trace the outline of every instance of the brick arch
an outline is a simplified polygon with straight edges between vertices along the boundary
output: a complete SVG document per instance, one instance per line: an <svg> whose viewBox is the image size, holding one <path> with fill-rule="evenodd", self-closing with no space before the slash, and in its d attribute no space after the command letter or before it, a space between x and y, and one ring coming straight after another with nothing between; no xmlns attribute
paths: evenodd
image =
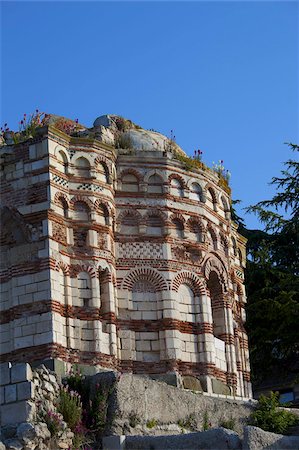
<svg viewBox="0 0 299 450"><path fill-rule="evenodd" d="M104 207L107 211L108 215L113 217L115 215L114 211L111 206L107 201L101 199L97 199L94 203L94 210L97 211L102 207Z"/></svg>
<svg viewBox="0 0 299 450"><path fill-rule="evenodd" d="M162 184L167 183L167 180L165 176L165 173L157 169L151 169L153 170L149 170L146 174L145 173L144 180L147 184L149 179L152 175L157 175L161 177L162 183Z"/></svg>
<svg viewBox="0 0 299 450"><path fill-rule="evenodd" d="M77 151L73 156L71 159L71 163L74 165L76 165L77 160L81 158L85 158L88 162L90 166L90 168L92 167L93 163L94 162L92 157L91 154L87 153L83 151Z"/></svg>
<svg viewBox="0 0 299 450"><path fill-rule="evenodd" d="M142 268L133 269L125 278L122 283L122 289L132 290L133 286L134 286L135 282L142 280L152 283L156 291L161 291L168 290L168 286L166 281L164 277L156 270L150 267L140 267Z"/></svg>
<svg viewBox="0 0 299 450"><path fill-rule="evenodd" d="M61 192L56 192L55 196L54 197L54 204L58 205L56 206L61 206L60 203L61 199L62 199L66 202L68 207L70 206L70 204L69 200L66 195L67 194L65 194Z"/></svg>
<svg viewBox="0 0 299 450"><path fill-rule="evenodd" d="M94 205L94 203L87 197L79 195L75 195L70 201L70 205L72 209L74 209L74 205L77 201L78 202L86 203L90 209L90 210L94 211L95 210Z"/></svg>
<svg viewBox="0 0 299 450"><path fill-rule="evenodd" d="M188 218L187 223L188 228L190 229L192 223L197 224L200 228L202 233L206 233L206 229L204 225L201 220L197 217L192 217L192 216Z"/></svg>
<svg viewBox="0 0 299 450"><path fill-rule="evenodd" d="M107 168L108 172L111 173L112 169L112 165L110 161L106 161L108 160L104 157L102 156L97 156L94 161L95 168L96 167L100 164Z"/></svg>
<svg viewBox="0 0 299 450"><path fill-rule="evenodd" d="M96 278L97 276L97 272L95 268L94 267L83 264L79 264L75 265L71 265L70 268L70 275L72 278L76 278L79 272L87 272L90 276L92 278Z"/></svg>
<svg viewBox="0 0 299 450"><path fill-rule="evenodd" d="M131 209L125 209L127 210L122 210L119 214L116 221L119 225L122 222L123 218L127 216L127 215L131 215L135 217L138 222L138 223L142 221L142 216L138 210L133 210L135 209L129 210Z"/></svg>
<svg viewBox="0 0 299 450"><path fill-rule="evenodd" d="M210 276L211 272L216 272L221 282L223 289L225 293L228 289L228 275L224 264L219 257L216 257L216 255L210 255L206 260L203 265L203 271L206 281L208 281Z"/></svg>
<svg viewBox="0 0 299 450"><path fill-rule="evenodd" d="M167 214L158 209L149 209L146 214L144 218L145 222L147 222L148 218L156 215L160 217L163 223L163 225L165 225L169 223L169 218L168 220Z"/></svg>
<svg viewBox="0 0 299 450"><path fill-rule="evenodd" d="M178 174L174 173L173 173L169 175L168 180L170 186L173 179L177 179L181 184L184 189L188 188L187 187L187 184L185 180Z"/></svg>
<svg viewBox="0 0 299 450"><path fill-rule="evenodd" d="M216 204L218 204L217 197L215 189L212 185L213 184L209 183L204 187L204 190L205 196L208 192L208 190L211 194L213 203Z"/></svg>
<svg viewBox="0 0 299 450"><path fill-rule="evenodd" d="M208 230L211 234L214 239L215 237L215 241L218 241L217 231L216 233L215 229L211 223L208 223L206 229L207 232Z"/></svg>
<svg viewBox="0 0 299 450"><path fill-rule="evenodd" d="M57 145L54 150L54 156L55 156L57 160L58 158L58 153L61 152L63 153L67 160L68 164L70 163L70 159L69 154L66 148L62 147L61 145Z"/></svg>
<svg viewBox="0 0 299 450"><path fill-rule="evenodd" d="M137 178L138 182L141 182L143 179L143 177L141 173L135 169L131 168L126 169L122 170L119 176L122 181L123 176L128 175L130 174L135 176Z"/></svg>
<svg viewBox="0 0 299 450"><path fill-rule="evenodd" d="M70 275L70 270L69 265L65 263L62 261L56 261L55 266L55 271L59 272L61 270L64 274L65 275Z"/></svg>
<svg viewBox="0 0 299 450"><path fill-rule="evenodd" d="M173 213L170 217L171 222L172 221L174 220L178 220L183 223L184 225L186 221L182 214L178 212Z"/></svg>
<svg viewBox="0 0 299 450"><path fill-rule="evenodd" d="M191 288L194 294L194 295L198 296L203 295L206 293L205 287L201 279L194 273L190 272L184 272L186 271L178 273L172 282L172 290L176 292L178 292L179 288L182 284L185 284Z"/></svg>

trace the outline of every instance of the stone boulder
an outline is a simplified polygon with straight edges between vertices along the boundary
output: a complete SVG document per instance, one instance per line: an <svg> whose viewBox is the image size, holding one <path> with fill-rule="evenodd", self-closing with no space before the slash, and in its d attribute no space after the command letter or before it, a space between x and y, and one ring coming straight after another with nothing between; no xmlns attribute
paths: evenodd
<svg viewBox="0 0 299 450"><path fill-rule="evenodd" d="M236 432L222 428L212 429L198 433L191 433L179 435L165 436L126 436L125 445L126 450L170 450L174 449L207 450L233 450L241 449L241 440Z"/></svg>
<svg viewBox="0 0 299 450"><path fill-rule="evenodd" d="M265 449L270 450L282 450L293 449L291 450L299 449L299 436L288 436L267 432L257 427L248 426L244 428L243 450L261 450Z"/></svg>

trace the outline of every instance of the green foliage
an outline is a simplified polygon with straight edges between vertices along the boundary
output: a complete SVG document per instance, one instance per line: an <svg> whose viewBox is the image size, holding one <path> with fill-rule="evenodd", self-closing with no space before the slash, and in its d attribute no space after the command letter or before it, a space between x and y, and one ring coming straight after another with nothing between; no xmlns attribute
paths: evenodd
<svg viewBox="0 0 299 450"><path fill-rule="evenodd" d="M82 414L82 406L80 396L77 392L73 391L69 391L67 387L61 388L57 405L57 411L62 414L64 421L68 424L69 428L73 431L80 422L81 424Z"/></svg>
<svg viewBox="0 0 299 450"><path fill-rule="evenodd" d="M114 386L110 387L105 385L96 384L94 394L92 399L89 405L88 414L88 422L90 429L98 433L102 433L103 432L107 422L108 405L108 401L109 397L114 390Z"/></svg>
<svg viewBox="0 0 299 450"><path fill-rule="evenodd" d="M152 420L148 420L146 424L147 428L151 429L155 427L157 424L157 420L155 419L150 419Z"/></svg>
<svg viewBox="0 0 299 450"><path fill-rule="evenodd" d="M190 157L184 155L176 151L173 153L175 154L175 158L183 164L185 170L191 170L198 169L205 170L206 166L200 161L198 159L194 159Z"/></svg>
<svg viewBox="0 0 299 450"><path fill-rule="evenodd" d="M178 424L179 426L184 429L188 429L193 431L197 430L197 424L195 418L196 417L192 414L190 414L187 418L178 420Z"/></svg>
<svg viewBox="0 0 299 450"><path fill-rule="evenodd" d="M289 160L285 163L287 170L282 171L282 177L273 177L272 183L278 191L271 200L262 201L246 210L254 212L265 226L265 230L247 230L239 217L233 219L239 223L239 231L248 239L247 246L248 258L245 276L248 300L247 311L247 324L253 380L255 384L266 378L276 377L283 380L284 376L292 371L298 357L299 347L298 332L299 308L299 164L296 160ZM298 152L299 148L296 144L289 144L293 151ZM282 211L286 212L287 216L282 215Z"/></svg>
<svg viewBox="0 0 299 450"><path fill-rule="evenodd" d="M258 427L266 431L282 434L288 429L288 427L296 425L298 422L298 417L294 414L288 411L282 409L278 409L279 405L279 393L271 392L270 398L262 395L259 399L258 406L252 414L250 418L250 424Z"/></svg>
<svg viewBox="0 0 299 450"><path fill-rule="evenodd" d="M235 418L230 417L229 419L225 419L220 422L219 426L227 429L234 430L235 430L236 422Z"/></svg>
<svg viewBox="0 0 299 450"><path fill-rule="evenodd" d="M211 429L211 423L210 425L208 413L209 412L205 411L203 417L203 423L202 427L203 431L207 431L210 427Z"/></svg>

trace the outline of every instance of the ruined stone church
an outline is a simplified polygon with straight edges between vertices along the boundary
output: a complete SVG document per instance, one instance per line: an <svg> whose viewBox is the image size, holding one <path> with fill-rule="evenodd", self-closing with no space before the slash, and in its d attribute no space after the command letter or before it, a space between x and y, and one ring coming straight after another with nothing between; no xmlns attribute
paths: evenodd
<svg viewBox="0 0 299 450"><path fill-rule="evenodd" d="M239 234L230 214L230 188L222 175L204 165L198 158L189 158L174 141L155 131L148 131L119 116L107 115L97 118L90 129L57 116L48 116L48 121L36 131L35 135L19 142L7 141L0 146L1 178L1 360L10 362L51 363L54 369L59 365L68 368L73 364L153 376L175 375L176 379L196 378L204 391L211 394L220 393L246 398L252 397L247 336L244 328L246 299L244 285L245 247L246 239Z"/></svg>

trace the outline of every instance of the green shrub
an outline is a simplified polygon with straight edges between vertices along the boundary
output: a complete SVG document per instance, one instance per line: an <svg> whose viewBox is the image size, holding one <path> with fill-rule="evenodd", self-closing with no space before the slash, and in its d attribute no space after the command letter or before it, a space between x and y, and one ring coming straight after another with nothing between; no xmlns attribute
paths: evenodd
<svg viewBox="0 0 299 450"><path fill-rule="evenodd" d="M270 397L267 397L263 395L260 396L257 407L250 417L250 424L258 427L266 431L282 434L291 426L295 425L299 422L298 417L294 414L288 411L281 409L277 409L280 405L279 400L279 393L271 392Z"/></svg>
<svg viewBox="0 0 299 450"><path fill-rule="evenodd" d="M152 429L150 428L154 428L157 424L157 420L155 419L150 419L152 420L148 420L146 424L147 428Z"/></svg>
<svg viewBox="0 0 299 450"><path fill-rule="evenodd" d="M178 424L179 426L184 429L188 429L192 431L198 430L197 429L197 424L195 418L196 417L192 414L190 414L187 418L178 420Z"/></svg>
<svg viewBox="0 0 299 450"><path fill-rule="evenodd" d="M67 387L60 388L60 392L57 405L57 411L62 415L64 420L72 431L75 430L76 426L81 423L82 417L82 407L80 395L74 391L69 391Z"/></svg>

